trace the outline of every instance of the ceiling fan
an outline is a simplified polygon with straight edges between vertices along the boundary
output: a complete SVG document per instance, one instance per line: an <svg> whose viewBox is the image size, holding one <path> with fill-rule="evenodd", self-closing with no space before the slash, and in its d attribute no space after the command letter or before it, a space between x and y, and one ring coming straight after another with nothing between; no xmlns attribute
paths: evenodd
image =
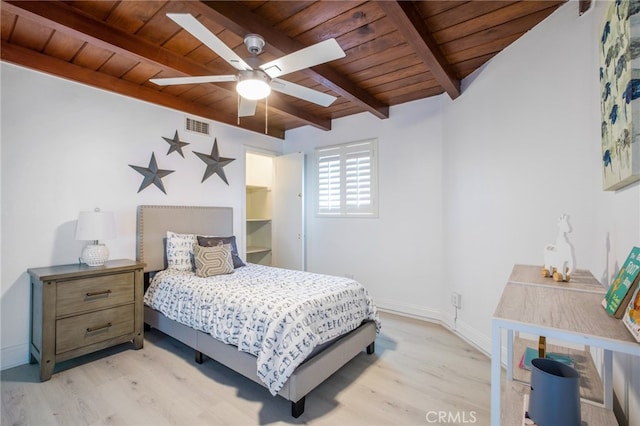
<svg viewBox="0 0 640 426"><path fill-rule="evenodd" d="M168 13L167 16L203 43L232 66L238 70L238 74L166 78L155 78L149 80L158 85L172 85L237 81L236 87L239 97L238 117L254 116L258 100L266 98L272 90L327 107L336 100L334 96L290 82L283 80L278 77L306 68L344 57L345 53L334 38L328 39L266 63L262 63L258 57L266 43L260 35L250 34L245 37L244 42L252 57L243 59L239 56L191 14L180 14Z"/></svg>

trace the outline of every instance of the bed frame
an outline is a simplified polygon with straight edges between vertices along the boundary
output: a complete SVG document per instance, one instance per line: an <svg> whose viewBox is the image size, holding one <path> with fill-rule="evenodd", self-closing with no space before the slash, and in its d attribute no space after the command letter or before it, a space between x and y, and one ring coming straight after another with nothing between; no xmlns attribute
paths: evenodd
<svg viewBox="0 0 640 426"><path fill-rule="evenodd" d="M166 268L165 248L167 231L204 235L227 236L233 235L233 210L227 207L158 206L143 205L138 207L137 216L137 260L145 263L145 283L147 283L151 274ZM316 387L366 348L368 354L374 353L375 347L376 328L374 321L367 321L355 330L329 344L298 367L277 394L291 402L291 415L296 418L304 412L305 396ZM257 376L256 357L250 354L238 351L235 346L229 345L215 339L208 334L191 328L169 319L159 312L146 306L144 306L144 320L146 325L155 328L196 350L195 361L202 364L204 354L246 377L264 386L263 382Z"/></svg>

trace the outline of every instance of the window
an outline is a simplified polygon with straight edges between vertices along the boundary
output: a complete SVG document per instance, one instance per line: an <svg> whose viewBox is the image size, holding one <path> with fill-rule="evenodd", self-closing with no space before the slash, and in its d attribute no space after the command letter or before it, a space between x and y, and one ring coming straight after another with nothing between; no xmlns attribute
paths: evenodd
<svg viewBox="0 0 640 426"><path fill-rule="evenodd" d="M372 139L341 145L316 149L317 183L317 215L322 216L365 217L377 217L377 170L375 153L377 146L377 139Z"/></svg>

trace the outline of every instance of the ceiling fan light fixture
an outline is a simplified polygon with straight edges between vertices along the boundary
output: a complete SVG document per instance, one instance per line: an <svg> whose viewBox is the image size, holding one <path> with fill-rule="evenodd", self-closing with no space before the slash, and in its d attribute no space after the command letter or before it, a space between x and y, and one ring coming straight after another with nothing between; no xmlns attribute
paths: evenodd
<svg viewBox="0 0 640 426"><path fill-rule="evenodd" d="M266 98L271 92L270 79L264 72L255 70L249 71L241 71L238 77L238 82L236 88L237 92L243 97L250 100L260 100Z"/></svg>

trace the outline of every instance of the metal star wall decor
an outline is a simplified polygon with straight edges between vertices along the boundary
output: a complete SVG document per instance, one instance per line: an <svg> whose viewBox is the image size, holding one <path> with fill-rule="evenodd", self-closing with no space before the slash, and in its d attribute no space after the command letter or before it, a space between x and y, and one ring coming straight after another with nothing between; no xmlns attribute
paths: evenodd
<svg viewBox="0 0 640 426"><path fill-rule="evenodd" d="M152 155L148 167L144 167L131 165L128 165L144 176L144 178L139 188L138 193L147 187L152 184L156 185L162 192L166 194L164 186L161 179L169 174L174 172L174 170L166 170L158 169L157 163L155 157L155 153L152 152Z"/></svg>
<svg viewBox="0 0 640 426"><path fill-rule="evenodd" d="M190 144L179 140L179 137L177 129L174 136L173 139L171 139L163 136L162 138L170 145L167 155L171 154L171 152L178 152L184 159L184 155L182 149L183 146L189 145Z"/></svg>
<svg viewBox="0 0 640 426"><path fill-rule="evenodd" d="M193 151L199 158L207 164L205 172L201 182L203 182L212 175L216 174L229 186L223 167L227 165L231 162L235 160L230 158L220 157L217 144L217 138L216 138L210 155Z"/></svg>

